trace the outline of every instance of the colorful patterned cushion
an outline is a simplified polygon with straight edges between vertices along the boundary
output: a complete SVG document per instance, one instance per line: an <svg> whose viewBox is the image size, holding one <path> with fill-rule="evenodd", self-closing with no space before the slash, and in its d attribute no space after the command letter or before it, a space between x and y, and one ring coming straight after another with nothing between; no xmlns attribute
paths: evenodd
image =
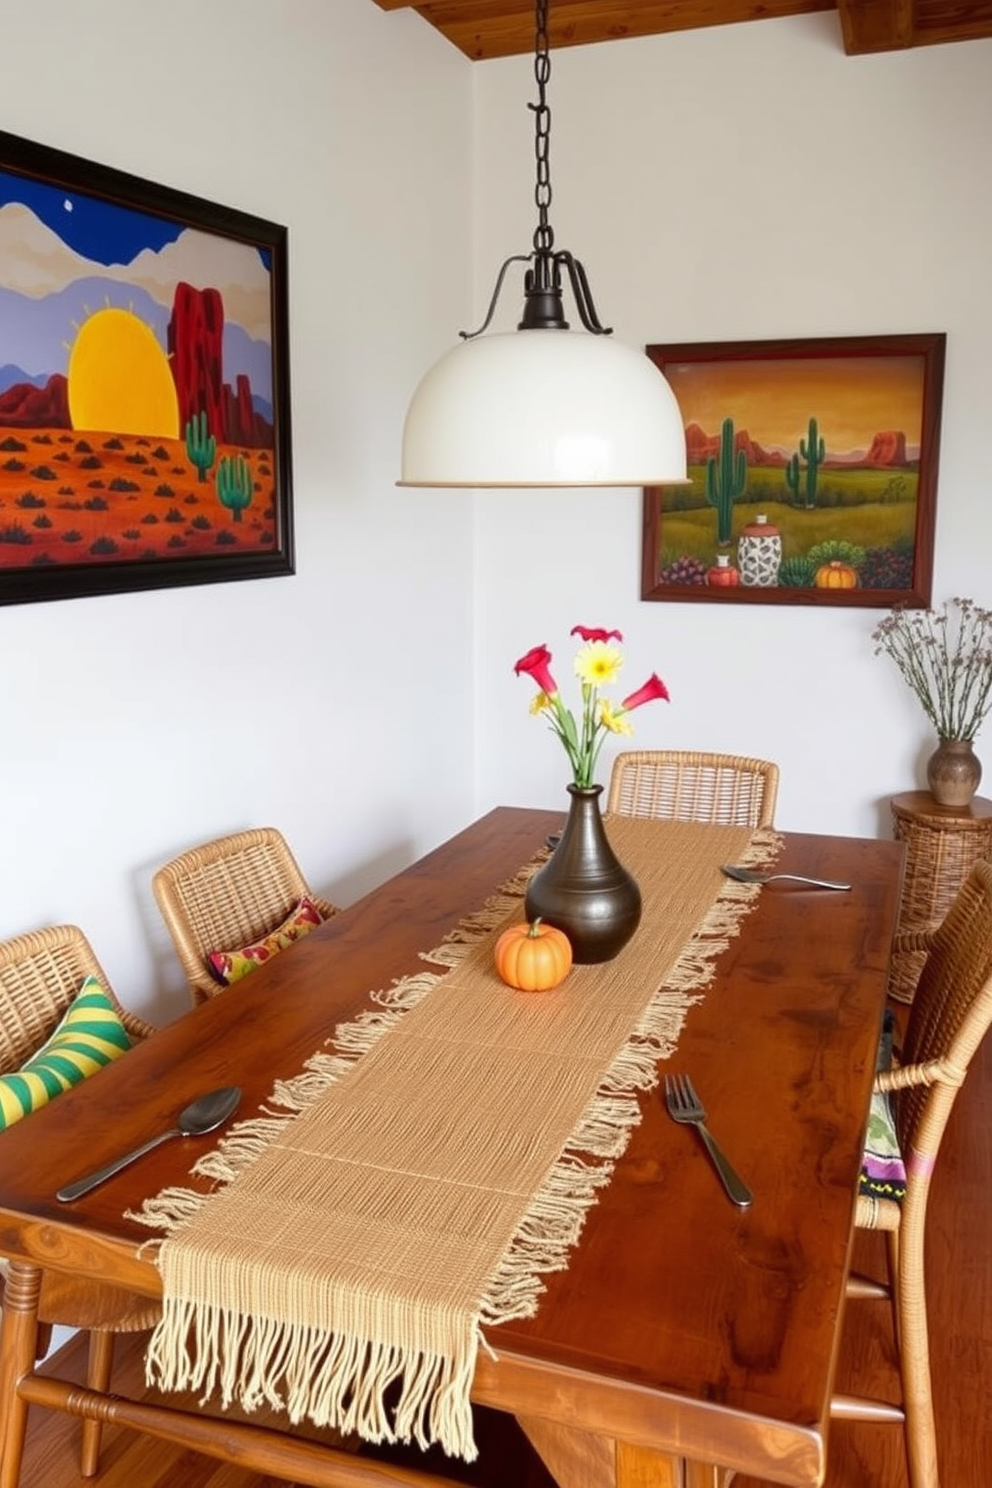
<svg viewBox="0 0 992 1488"><path fill-rule="evenodd" d="M899 1146L888 1095L875 1092L872 1097L865 1146L859 1183L859 1192L864 1195L900 1201L906 1193L906 1170Z"/></svg>
<svg viewBox="0 0 992 1488"><path fill-rule="evenodd" d="M229 952L212 952L207 958L210 971L217 981L226 986L237 982L280 951L305 935L322 922L322 916L311 899L305 895L299 900L287 918L272 932L254 944Z"/></svg>
<svg viewBox="0 0 992 1488"><path fill-rule="evenodd" d="M889 1096L883 1093L873 1093L871 1103L858 1192L866 1196L901 1201L906 1193L906 1170L899 1146ZM892 1066L894 1018L890 1010L885 1011L877 1053L876 1071L888 1070Z"/></svg>
<svg viewBox="0 0 992 1488"><path fill-rule="evenodd" d="M46 1044L22 1066L19 1072L0 1077L0 1130L43 1107L50 1100L126 1052L132 1044L114 1006L96 977L87 976L79 993Z"/></svg>

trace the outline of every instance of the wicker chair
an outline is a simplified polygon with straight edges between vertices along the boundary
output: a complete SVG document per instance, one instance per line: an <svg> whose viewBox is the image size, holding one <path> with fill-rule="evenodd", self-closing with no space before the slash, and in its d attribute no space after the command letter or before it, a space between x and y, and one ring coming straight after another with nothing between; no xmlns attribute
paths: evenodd
<svg viewBox="0 0 992 1488"><path fill-rule="evenodd" d="M195 1006L224 990L208 970L207 957L213 952L238 948L269 934L282 923L300 897L307 894L325 920L337 913L337 908L311 891L283 836L273 827L245 831L211 841L187 852L161 867L152 878L154 894L184 970Z"/></svg>
<svg viewBox="0 0 992 1488"><path fill-rule="evenodd" d="M890 1091L896 1130L908 1174L903 1202L858 1196L856 1222L859 1228L880 1230L886 1234L889 1285L852 1274L848 1289L849 1297L883 1297L892 1303L902 1385L903 1408L845 1396L835 1397L831 1414L838 1419L903 1422L905 1432L910 1488L939 1488L930 1373L924 1266L925 1225L931 1177L951 1108L973 1057L992 1022L992 863L976 863L939 928L913 937L926 957L908 1019L898 1066L876 1076L876 1090Z"/></svg>
<svg viewBox="0 0 992 1488"><path fill-rule="evenodd" d="M89 975L96 976L115 1007L132 1041L139 1041L153 1033L152 1027L120 1006L105 974L83 932L73 925L44 929L0 942L0 1074L14 1073L49 1039ZM120 1289L71 1277L54 1271L44 1271L39 1303L40 1335L39 1359L48 1348L52 1325L89 1330L88 1387L104 1392L109 1388L112 1368L114 1333L150 1329L160 1316L158 1303ZM97 1470L100 1448L101 1422L83 1420L80 1474L91 1477Z"/></svg>
<svg viewBox="0 0 992 1488"><path fill-rule="evenodd" d="M772 827L780 773L776 764L758 759L723 754L672 750L624 751L614 759L607 805L608 812L627 816L733 825Z"/></svg>

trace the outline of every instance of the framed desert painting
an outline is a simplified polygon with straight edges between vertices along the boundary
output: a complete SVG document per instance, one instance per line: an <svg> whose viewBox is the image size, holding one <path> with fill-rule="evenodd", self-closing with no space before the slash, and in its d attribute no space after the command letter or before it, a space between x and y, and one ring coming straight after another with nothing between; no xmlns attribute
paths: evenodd
<svg viewBox="0 0 992 1488"><path fill-rule="evenodd" d="M0 131L0 603L16 603L293 573L285 228Z"/></svg>
<svg viewBox="0 0 992 1488"><path fill-rule="evenodd" d="M645 488L641 590L643 599L707 602L926 607L930 603L945 340L943 332L899 335L647 346L647 354L665 374L679 403L686 434L689 481L682 486Z"/></svg>

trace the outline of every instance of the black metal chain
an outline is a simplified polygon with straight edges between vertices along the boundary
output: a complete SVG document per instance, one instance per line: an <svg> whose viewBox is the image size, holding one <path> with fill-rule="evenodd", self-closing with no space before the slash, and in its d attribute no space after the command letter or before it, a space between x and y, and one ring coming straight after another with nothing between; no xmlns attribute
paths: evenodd
<svg viewBox="0 0 992 1488"><path fill-rule="evenodd" d="M538 224L533 237L533 248L539 253L546 254L552 251L555 236L549 222L549 210L552 198L549 155L550 147L551 114L546 99L546 91L551 69L548 31L548 0L536 0L535 12L535 48L534 73L538 88L538 103L527 105L535 115L535 139L536 173L535 202L538 209Z"/></svg>
<svg viewBox="0 0 992 1488"><path fill-rule="evenodd" d="M609 336L611 329L600 324L583 265L565 250L554 251L554 234L549 222L549 210L552 198L549 161L551 116L546 97L551 68L548 32L548 0L535 0L535 48L534 73L538 89L538 102L527 106L535 114L536 200L538 223L533 236L531 254L510 256L501 266L485 318L478 330L458 333L466 340L479 336L487 329L493 319L506 273L511 264L528 263L532 266L525 272L525 307L518 329L568 329L562 306L562 269L567 274L582 324L589 333Z"/></svg>

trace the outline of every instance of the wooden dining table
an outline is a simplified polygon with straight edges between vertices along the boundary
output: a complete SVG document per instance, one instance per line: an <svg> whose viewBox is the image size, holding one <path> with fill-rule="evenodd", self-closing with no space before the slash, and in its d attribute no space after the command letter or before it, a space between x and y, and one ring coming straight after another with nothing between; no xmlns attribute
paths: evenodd
<svg viewBox="0 0 992 1488"><path fill-rule="evenodd" d="M670 1120L659 1089L641 1094L641 1118L561 1271L549 1275L535 1316L489 1329L475 1367L472 1401L514 1415L562 1488L723 1488L736 1472L800 1488L822 1484L859 1170L902 873L902 845L881 840L785 833L777 868L851 883L848 893L769 884L716 961L711 983L690 1008L670 1069L690 1072L709 1113L709 1124L755 1195L747 1210L730 1203L695 1132ZM160 1030L150 1040L0 1136L0 1254L9 1258L0 1342L1 1488L17 1488L29 1405L115 1422L303 1485L428 1484L452 1481L281 1429L170 1406L167 1397L137 1401L102 1395L36 1370L37 1298L42 1266L158 1296L162 1278L148 1251L149 1231L125 1215L167 1186L185 1183L192 1163L216 1138L172 1140L73 1204L56 1202L59 1187L173 1124L180 1108L203 1090L234 1083L243 1088L242 1112L261 1108L277 1080L292 1076L339 1025L368 1007L369 992L422 969L421 955L541 849L562 813L499 807L217 997ZM665 824L658 823L658 851L665 852Z"/></svg>

